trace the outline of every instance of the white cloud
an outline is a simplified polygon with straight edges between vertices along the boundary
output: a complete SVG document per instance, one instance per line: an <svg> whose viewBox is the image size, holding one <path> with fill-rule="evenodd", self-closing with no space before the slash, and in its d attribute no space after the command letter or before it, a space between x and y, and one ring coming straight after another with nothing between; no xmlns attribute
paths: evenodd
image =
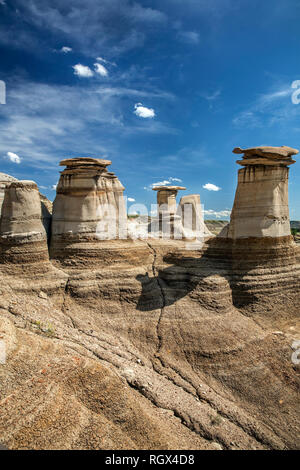
<svg viewBox="0 0 300 470"><path fill-rule="evenodd" d="M64 53L68 53L72 51L72 48L67 46L63 46L60 51Z"/></svg>
<svg viewBox="0 0 300 470"><path fill-rule="evenodd" d="M160 98L170 100L174 100L175 96L171 93L164 91L158 90L148 91L139 89L135 89L123 87L102 87L97 90L97 93L104 95L111 96L133 96L151 98Z"/></svg>
<svg viewBox="0 0 300 470"><path fill-rule="evenodd" d="M177 182L182 182L182 180L178 178L176 178L170 177L170 179L169 177L170 181Z"/></svg>
<svg viewBox="0 0 300 470"><path fill-rule="evenodd" d="M35 168L57 170L57 166L63 155L67 155L71 148L78 155L86 155L87 150L92 148L95 155L107 155L109 160L120 153L120 148L123 144L123 138L132 135L174 133L176 130L156 120L135 119L133 123L124 119L128 105L117 96L105 95L98 94L99 86L93 79L88 79L88 86L74 86L51 84L46 84L21 80L17 81L8 91L10 106L2 106L1 111L0 142L0 152L8 161L7 151L11 150L22 157L22 163ZM99 131L103 137L99 140ZM73 110L76 105L76 114ZM177 173L176 167L173 174Z"/></svg>
<svg viewBox="0 0 300 470"><path fill-rule="evenodd" d="M210 183L206 183L206 184L202 186L205 189L209 191L217 191L221 190L221 188L215 185Z"/></svg>
<svg viewBox="0 0 300 470"><path fill-rule="evenodd" d="M166 186L171 185L176 182L182 182L182 180L178 178L174 177L170 177L166 180L165 180L153 183L148 186L144 187L144 189L149 191L150 190L153 188L160 186Z"/></svg>
<svg viewBox="0 0 300 470"><path fill-rule="evenodd" d="M102 64L96 63L94 64L95 72L97 73L104 77L107 77L108 75L108 71Z"/></svg>
<svg viewBox="0 0 300 470"><path fill-rule="evenodd" d="M114 62L109 61L101 57L97 57L96 60L97 62L101 62L105 64L109 64L115 66L116 66L118 65Z"/></svg>
<svg viewBox="0 0 300 470"><path fill-rule="evenodd" d="M75 76L76 75L82 77L92 77L93 75L93 71L87 66L85 66L81 64L75 64L77 65L73 66Z"/></svg>
<svg viewBox="0 0 300 470"><path fill-rule="evenodd" d="M56 190L57 186L58 183L57 183L51 186L52 191L53 190Z"/></svg>
<svg viewBox="0 0 300 470"><path fill-rule="evenodd" d="M204 210L204 214L208 216L212 216L218 218L227 217L225 218L230 217L231 212L232 211L228 210L215 211L211 209L207 210Z"/></svg>
<svg viewBox="0 0 300 470"><path fill-rule="evenodd" d="M139 117L144 118L153 118L155 117L155 113L154 109L145 107L141 104L143 103L136 103L134 107L135 109L134 113Z"/></svg>
<svg viewBox="0 0 300 470"><path fill-rule="evenodd" d="M131 197L128 197L128 201L131 202L135 202L135 199Z"/></svg>
<svg viewBox="0 0 300 470"><path fill-rule="evenodd" d="M0 5L6 5L6 4L5 0L0 0Z"/></svg>
<svg viewBox="0 0 300 470"><path fill-rule="evenodd" d="M164 180L159 182L153 183L149 186L152 188L160 186L164 186L169 185L171 184L169 180Z"/></svg>
<svg viewBox="0 0 300 470"><path fill-rule="evenodd" d="M21 158L16 154L12 152L7 152L7 155L10 161L14 163L20 164L21 162Z"/></svg>

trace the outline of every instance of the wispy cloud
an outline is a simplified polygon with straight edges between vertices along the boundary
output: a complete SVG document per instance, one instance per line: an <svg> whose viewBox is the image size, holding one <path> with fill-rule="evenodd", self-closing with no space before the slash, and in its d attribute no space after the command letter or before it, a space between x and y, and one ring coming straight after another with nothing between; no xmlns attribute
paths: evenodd
<svg viewBox="0 0 300 470"><path fill-rule="evenodd" d="M292 103L291 97L294 90L291 88L291 84L286 84L288 85L281 86L259 95L256 98L247 108L239 112L232 120L233 125L237 127L248 127L257 128L266 126L270 126L277 122L286 123L292 120L298 115L300 114L300 109Z"/></svg>
<svg viewBox="0 0 300 470"><path fill-rule="evenodd" d="M111 65L116 67L118 65L114 62L112 62L105 59L101 57L97 57L96 60L98 62L102 62L102 63Z"/></svg>
<svg viewBox="0 0 300 470"><path fill-rule="evenodd" d="M99 93L99 87L94 81L88 81L84 87L80 84L71 86L43 84L27 81L20 81L13 87L9 87L8 94L9 106L0 106L0 153L5 156L10 149L23 158L26 164L38 168L57 168L58 161L65 154L72 152L83 155L92 150L94 154L102 156L107 153L109 158L119 154L119 147L123 137L136 134L156 134L175 133L177 130L158 120L130 119L130 113L131 99L123 95L121 100L119 94L105 93ZM99 140L99 132L103 136Z"/></svg>
<svg viewBox="0 0 300 470"><path fill-rule="evenodd" d="M111 86L113 87L99 87L96 92L103 95L112 96L128 96L128 97L132 96L146 98L159 98L163 99L174 100L175 96L171 93L166 91L159 90L148 90L136 89L125 87Z"/></svg>
<svg viewBox="0 0 300 470"><path fill-rule="evenodd" d="M194 31L179 31L177 34L178 39L182 40L181 41L186 43L189 44L195 45L199 43L199 33Z"/></svg>
<svg viewBox="0 0 300 470"><path fill-rule="evenodd" d="M19 26L17 22L11 30L0 35L0 41L14 43L17 47L37 49L36 32L41 31L61 37L68 37L76 49L87 55L96 57L100 50L109 51L112 56L137 47L142 47L147 34L155 34L155 30L167 21L167 15L159 10L154 8L144 6L130 0L102 0L98 2L91 0L74 0L70 3L59 0L33 0L26 2L22 0L15 0L14 4L15 8L22 12L22 20L30 26L21 36ZM78 34L82 30L85 34Z"/></svg>
<svg viewBox="0 0 300 470"><path fill-rule="evenodd" d="M213 92L209 93L202 93L201 96L208 101L215 101L221 95L221 91L222 90L218 89Z"/></svg>

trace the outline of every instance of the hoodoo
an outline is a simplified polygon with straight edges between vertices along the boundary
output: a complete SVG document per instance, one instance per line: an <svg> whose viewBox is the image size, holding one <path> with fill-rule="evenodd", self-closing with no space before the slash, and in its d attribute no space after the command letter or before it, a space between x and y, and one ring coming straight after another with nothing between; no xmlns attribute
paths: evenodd
<svg viewBox="0 0 300 470"><path fill-rule="evenodd" d="M244 167L238 171L238 184L230 222L220 235L229 241L227 245L231 251L233 280L232 285L234 297L239 305L251 303L259 297L263 297L270 302L270 295L283 295L290 291L294 293L298 284L299 268L296 258L296 249L290 229L288 194L288 184L289 166L296 162L291 157L297 154L298 150L285 146L280 147L257 147L245 149L236 148L232 151L236 154L243 154L243 158L236 162Z"/></svg>
<svg viewBox="0 0 300 470"><path fill-rule="evenodd" d="M179 190L186 190L186 187L174 186L157 186L152 189L157 192L157 208L158 214L156 219L154 219L150 225L150 230L154 237L163 238L173 238L178 239L185 238L182 223L182 217L177 214L177 210L176 197Z"/></svg>
<svg viewBox="0 0 300 470"><path fill-rule="evenodd" d="M67 167L62 171L58 185L56 197L53 205L51 251L52 256L56 257L71 241L85 241L122 238L126 230L127 217L123 195L124 188L117 177L105 168L112 163L107 160L91 158L73 158L60 161L60 165Z"/></svg>
<svg viewBox="0 0 300 470"><path fill-rule="evenodd" d="M290 236L289 206L288 203L288 183L289 165L296 163L291 157L299 151L285 146L281 147L260 147L245 149L236 148L232 151L239 154L244 153L243 160L239 160L236 162L244 167L238 171L238 185L228 233L229 238L237 239L251 237L275 237Z"/></svg>
<svg viewBox="0 0 300 470"><path fill-rule="evenodd" d="M189 233L194 234L196 238L208 237L212 235L206 226L204 220L204 213L202 209L201 202L199 194L189 194L181 197L179 205L177 210L177 214L181 216L183 225L185 231Z"/></svg>
<svg viewBox="0 0 300 470"><path fill-rule="evenodd" d="M26 180L22 181L14 181L6 186L2 209L0 229L1 245L1 262L23 263L30 262L45 261L49 260L46 232L42 222L41 203L38 188L35 182Z"/></svg>

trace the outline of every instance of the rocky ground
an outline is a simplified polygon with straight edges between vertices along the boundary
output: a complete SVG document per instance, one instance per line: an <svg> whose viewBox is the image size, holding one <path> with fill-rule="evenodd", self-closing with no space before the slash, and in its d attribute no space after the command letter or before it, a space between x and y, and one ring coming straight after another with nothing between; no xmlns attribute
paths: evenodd
<svg viewBox="0 0 300 470"><path fill-rule="evenodd" d="M287 290L285 295L266 294L264 303L258 295L255 302L238 308L232 289L232 280L225 262L204 254L206 250L186 250L183 242L112 241L99 244L92 249L91 242L68 244L65 258L53 253L54 260L15 265L11 264L1 265L0 339L6 346L6 362L0 366L0 442L13 449L299 449L299 367L292 362L293 344L300 336L299 307L299 291ZM265 282L280 282L278 272L265 274ZM281 269L281 281L285 274Z"/></svg>

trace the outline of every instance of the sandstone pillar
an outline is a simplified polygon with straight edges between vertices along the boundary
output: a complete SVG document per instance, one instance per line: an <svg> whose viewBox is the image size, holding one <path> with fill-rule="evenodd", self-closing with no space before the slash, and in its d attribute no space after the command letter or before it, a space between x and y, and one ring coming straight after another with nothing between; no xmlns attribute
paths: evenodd
<svg viewBox="0 0 300 470"><path fill-rule="evenodd" d="M177 214L177 210L176 197L179 190L185 190L185 187L175 186L159 186L152 189L157 192L157 210L158 214L156 219L150 224L150 232L157 238L163 238L180 239L184 238L181 216Z"/></svg>
<svg viewBox="0 0 300 470"><path fill-rule="evenodd" d="M192 194L181 197L178 208L177 214L181 216L184 230L197 238L200 238L212 236L211 232L207 228L204 221L204 216L202 208L199 194Z"/></svg>
<svg viewBox="0 0 300 470"><path fill-rule="evenodd" d="M289 166L295 162L291 157L299 152L289 147L258 147L246 149L235 148L233 152L237 154L243 154L243 158L236 162L244 167L238 171L238 184L230 222L226 229L219 236L226 242L232 261L232 281L233 295L239 305L250 303L260 297L267 301L271 295L285 295L289 290L294 291L295 287L295 280L298 275L296 267L296 250L290 228L288 196L288 184Z"/></svg>
<svg viewBox="0 0 300 470"><path fill-rule="evenodd" d="M51 255L60 250L58 245L68 243L72 241L83 241L126 238L127 216L123 195L124 188L114 173L106 171L111 162L107 160L88 158L73 158L61 161L60 165L67 167L62 172L57 187L57 193L53 206L51 247Z"/></svg>
<svg viewBox="0 0 300 470"><path fill-rule="evenodd" d="M236 162L244 167L238 171L238 184L228 232L228 238L237 239L252 237L262 238L263 237L279 237L290 236L291 232L290 229L288 195L288 183L289 165L296 162L290 157L299 152L295 150L287 147L260 147L242 150L238 148L234 149L234 153L244 153L243 159Z"/></svg>
<svg viewBox="0 0 300 470"><path fill-rule="evenodd" d="M6 185L4 198L2 206L2 210L0 226L1 256L1 262L11 262L16 263L45 261L49 259L48 252L46 232L42 222L41 203L37 185L32 181L17 181Z"/></svg>

